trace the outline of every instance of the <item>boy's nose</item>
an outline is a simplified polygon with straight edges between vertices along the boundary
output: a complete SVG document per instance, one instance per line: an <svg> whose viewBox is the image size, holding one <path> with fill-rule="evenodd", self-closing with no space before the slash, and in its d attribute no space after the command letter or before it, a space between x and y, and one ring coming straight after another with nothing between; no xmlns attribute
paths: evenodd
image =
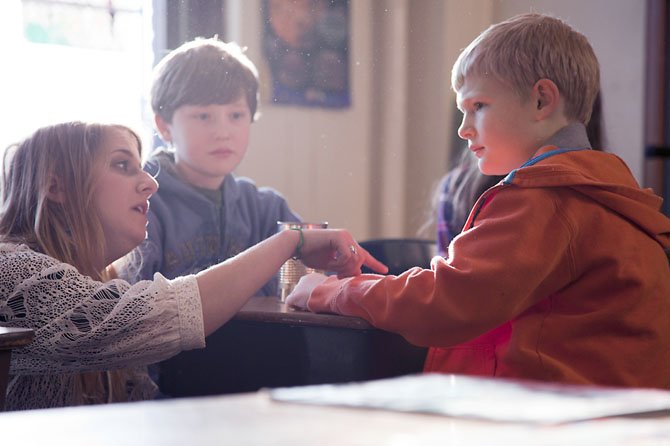
<svg viewBox="0 0 670 446"><path fill-rule="evenodd" d="M474 134L474 130L472 126L465 116L464 116L462 120L461 124L458 129L458 133L459 137L465 140L471 139Z"/></svg>
<svg viewBox="0 0 670 446"><path fill-rule="evenodd" d="M219 118L216 122L214 129L215 136L220 139L225 139L229 137L231 133L230 123L223 118Z"/></svg>
<svg viewBox="0 0 670 446"><path fill-rule="evenodd" d="M231 133L229 129L226 125L219 125L216 130L215 133L215 137L218 139L224 139L224 140L229 138Z"/></svg>

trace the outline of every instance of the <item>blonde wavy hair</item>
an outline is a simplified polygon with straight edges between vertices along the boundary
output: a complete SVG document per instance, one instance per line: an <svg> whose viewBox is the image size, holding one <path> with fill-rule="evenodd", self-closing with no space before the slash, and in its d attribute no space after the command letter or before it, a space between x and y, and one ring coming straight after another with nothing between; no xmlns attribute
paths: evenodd
<svg viewBox="0 0 670 446"><path fill-rule="evenodd" d="M100 155L105 138L114 129L126 131L135 137L141 153L141 139L131 128L119 125L77 122L68 122L42 128L20 143L9 147L3 157L2 204L0 211L0 239L16 243L23 243L38 251L76 267L80 272L97 280L104 281L111 279L114 271L110 268L100 271L95 268L100 253L104 252L105 238L101 223L94 210L93 192L98 171L104 160ZM89 404L110 401L124 401L126 397L126 373L122 371L82 373L75 392L76 398L75 404ZM53 187L58 187L65 199L53 200L49 196Z"/></svg>

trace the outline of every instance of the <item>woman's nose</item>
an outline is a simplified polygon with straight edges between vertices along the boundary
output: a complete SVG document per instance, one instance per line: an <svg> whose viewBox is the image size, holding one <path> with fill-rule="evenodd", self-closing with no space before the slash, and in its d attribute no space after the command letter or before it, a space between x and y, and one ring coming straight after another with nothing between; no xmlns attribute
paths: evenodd
<svg viewBox="0 0 670 446"><path fill-rule="evenodd" d="M139 184L139 189L142 193L147 194L147 198L154 194L158 189L159 185L155 178L145 171L141 171L142 178Z"/></svg>

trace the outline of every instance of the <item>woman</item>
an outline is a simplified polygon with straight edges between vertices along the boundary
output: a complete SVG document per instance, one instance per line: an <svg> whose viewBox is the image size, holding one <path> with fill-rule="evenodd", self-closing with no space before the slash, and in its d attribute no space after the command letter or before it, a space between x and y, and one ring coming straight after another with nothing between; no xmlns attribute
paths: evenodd
<svg viewBox="0 0 670 446"><path fill-rule="evenodd" d="M6 153L2 211L0 218L0 325L35 328L36 335L32 344L13 353L6 404L7 410L53 407L151 398L156 389L143 367L182 351L205 346L205 337L230 319L242 306L293 255L311 267L335 271L341 277L358 274L363 263L380 272L385 268L355 242L349 232L338 230L283 231L235 257L194 275L168 280L158 274L153 279L132 285L115 278L111 264L139 244L146 235L148 199L158 188L156 181L141 168L141 141L135 133L123 126L71 122L43 128Z"/></svg>

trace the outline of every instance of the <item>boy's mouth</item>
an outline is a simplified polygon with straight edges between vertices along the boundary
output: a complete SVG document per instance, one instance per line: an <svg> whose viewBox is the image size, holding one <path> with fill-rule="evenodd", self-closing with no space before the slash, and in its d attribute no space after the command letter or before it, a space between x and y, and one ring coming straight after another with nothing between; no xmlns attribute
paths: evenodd
<svg viewBox="0 0 670 446"><path fill-rule="evenodd" d="M221 148L213 150L212 150L209 155L218 156L229 156L233 154L233 150L225 148Z"/></svg>
<svg viewBox="0 0 670 446"><path fill-rule="evenodd" d="M480 157L484 148L484 146L478 146L472 145L468 148L478 157Z"/></svg>

